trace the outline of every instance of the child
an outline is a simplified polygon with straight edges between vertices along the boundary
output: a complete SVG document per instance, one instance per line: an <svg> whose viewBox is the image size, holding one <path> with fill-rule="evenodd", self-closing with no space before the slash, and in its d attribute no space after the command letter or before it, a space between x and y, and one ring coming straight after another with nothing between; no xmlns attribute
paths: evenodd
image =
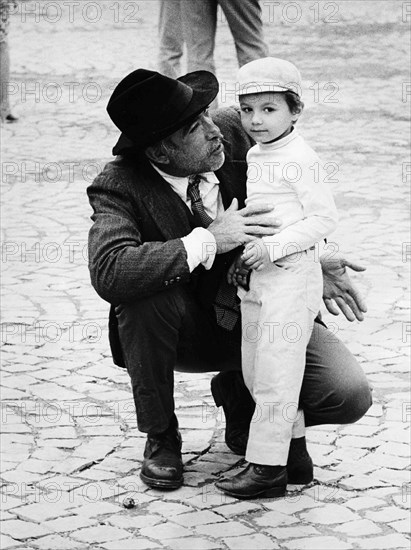
<svg viewBox="0 0 411 550"><path fill-rule="evenodd" d="M247 204L266 202L275 204L275 216L283 221L279 233L254 241L246 246L242 255L229 271L229 279L235 283L237 273L242 267L251 268L250 289L243 297L241 306L243 331L242 360L244 380L256 403L256 415L251 423L246 455L249 464L246 469L229 480L220 481L217 486L233 497L244 498L284 495L287 482L287 461L291 440L302 442L305 451L305 429L303 413L297 410L305 365L306 348L311 335L314 320L319 310L322 297L322 279L320 262L315 259L314 247L335 229L337 217L334 202L318 157L294 128L304 106L300 98L301 78L296 67L287 61L270 57L250 62L239 70L239 97L243 128L257 143L247 154Z"/></svg>

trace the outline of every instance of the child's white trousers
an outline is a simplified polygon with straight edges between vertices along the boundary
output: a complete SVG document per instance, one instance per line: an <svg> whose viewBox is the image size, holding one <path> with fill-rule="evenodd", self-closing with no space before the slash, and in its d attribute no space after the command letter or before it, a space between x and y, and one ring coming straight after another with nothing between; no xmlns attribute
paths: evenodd
<svg viewBox="0 0 411 550"><path fill-rule="evenodd" d="M286 465L291 437L303 436L293 433L293 424L301 424L302 419L297 417L303 413L297 410L305 366L306 348L311 336L314 320L319 311L322 298L322 275L320 262L312 249L288 256L270 264L260 271L253 271L251 275L250 289L242 299L241 305L242 317L242 368L245 382L256 403L256 410L251 424L246 454L246 460L252 463L270 465Z"/></svg>

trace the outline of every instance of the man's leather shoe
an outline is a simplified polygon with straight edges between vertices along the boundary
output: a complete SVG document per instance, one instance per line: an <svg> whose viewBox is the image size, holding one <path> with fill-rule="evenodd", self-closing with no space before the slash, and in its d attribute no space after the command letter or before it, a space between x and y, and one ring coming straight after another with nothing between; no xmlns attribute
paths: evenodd
<svg viewBox="0 0 411 550"><path fill-rule="evenodd" d="M268 498L281 497L285 495L287 482L287 469L283 466L270 466L254 464L250 463L244 470L230 479L225 479L216 483L216 486L230 496L241 499L248 499L268 497Z"/></svg>
<svg viewBox="0 0 411 550"><path fill-rule="evenodd" d="M239 455L245 455L248 438L249 426L255 410L255 404L249 392L244 383L241 372L233 371L219 373L211 380L211 390L215 403L217 407L222 406L224 411L226 421L225 438L225 442L232 452Z"/></svg>
<svg viewBox="0 0 411 550"><path fill-rule="evenodd" d="M287 464L288 482L291 484L307 484L314 480L313 466L313 462L307 450L305 437L303 437L291 440L289 453Z"/></svg>
<svg viewBox="0 0 411 550"><path fill-rule="evenodd" d="M144 459L140 475L141 478L149 487L157 489L166 489L170 490L179 488L183 482L183 467L181 455L182 440L179 430L174 426L160 434L149 436L148 435L144 453Z"/></svg>

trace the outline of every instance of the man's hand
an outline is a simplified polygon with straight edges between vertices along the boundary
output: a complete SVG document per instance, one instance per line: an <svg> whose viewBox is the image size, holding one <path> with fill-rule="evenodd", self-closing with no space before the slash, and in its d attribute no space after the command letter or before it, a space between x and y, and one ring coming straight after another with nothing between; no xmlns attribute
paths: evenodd
<svg viewBox="0 0 411 550"><path fill-rule="evenodd" d="M320 260L322 268L324 281L323 288L323 299L326 307L329 312L334 315L339 315L338 307L349 321L359 320L363 321L364 317L363 313L367 312L367 307L362 297L359 292L352 284L346 269L348 267L357 272L365 271L366 268L350 262L340 257L327 258L321 256Z"/></svg>
<svg viewBox="0 0 411 550"><path fill-rule="evenodd" d="M266 204L256 205L250 205L238 211L238 199L234 199L228 209L217 217L207 228L214 235L217 245L217 254L227 252L241 245L246 244L256 239L256 237L269 236L276 234L279 230L281 222L273 216L267 216L267 213L272 213L274 209L273 205Z"/></svg>
<svg viewBox="0 0 411 550"><path fill-rule="evenodd" d="M262 239L257 239L245 245L245 249L242 255L242 259L246 267L259 271L260 270L271 261L266 247Z"/></svg>

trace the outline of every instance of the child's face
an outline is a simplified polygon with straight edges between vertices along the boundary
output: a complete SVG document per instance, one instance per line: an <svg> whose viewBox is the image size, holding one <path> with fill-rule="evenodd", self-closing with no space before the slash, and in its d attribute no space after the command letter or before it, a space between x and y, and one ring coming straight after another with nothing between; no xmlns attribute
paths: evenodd
<svg viewBox="0 0 411 550"><path fill-rule="evenodd" d="M248 94L240 97L241 119L243 127L248 134L258 143L266 143L271 141L290 131L293 124L299 118L299 113L292 114L288 106L282 93L272 92L264 92L262 93Z"/></svg>

